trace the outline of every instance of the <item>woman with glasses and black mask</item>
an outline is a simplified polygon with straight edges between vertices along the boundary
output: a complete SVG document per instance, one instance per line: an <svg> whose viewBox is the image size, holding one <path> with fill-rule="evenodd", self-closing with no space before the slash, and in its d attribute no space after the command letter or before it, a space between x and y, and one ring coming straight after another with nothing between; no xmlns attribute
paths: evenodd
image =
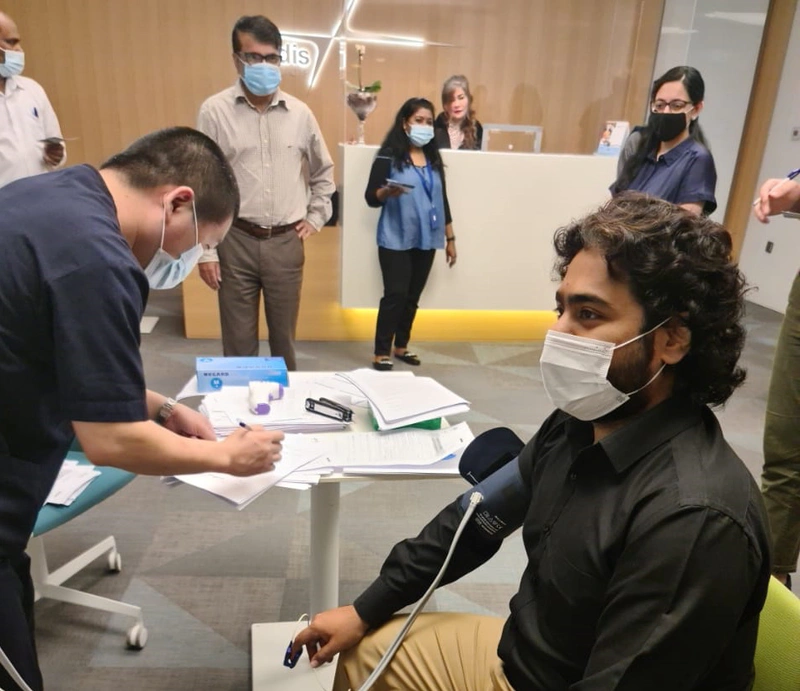
<svg viewBox="0 0 800 691"><path fill-rule="evenodd" d="M715 188L717 179L714 161L697 120L704 104L704 82L698 70L688 66L679 66L671 69L654 82L651 94L651 113L646 127L635 129L626 142L618 166L618 177L610 189L614 196L626 190L640 191L676 204L694 213L708 215L716 209Z"/></svg>

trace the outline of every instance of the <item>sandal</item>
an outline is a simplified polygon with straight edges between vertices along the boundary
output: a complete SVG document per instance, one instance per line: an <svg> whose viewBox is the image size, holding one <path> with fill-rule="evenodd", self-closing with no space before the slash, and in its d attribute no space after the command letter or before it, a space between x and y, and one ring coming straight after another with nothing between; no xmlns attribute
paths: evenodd
<svg viewBox="0 0 800 691"><path fill-rule="evenodd" d="M407 351L402 354L395 353L394 357L408 364L413 366L417 366L421 364L421 362L417 354Z"/></svg>
<svg viewBox="0 0 800 691"><path fill-rule="evenodd" d="M390 358L385 356L378 360L372 363L374 369L381 371L391 371L393 367L393 363Z"/></svg>

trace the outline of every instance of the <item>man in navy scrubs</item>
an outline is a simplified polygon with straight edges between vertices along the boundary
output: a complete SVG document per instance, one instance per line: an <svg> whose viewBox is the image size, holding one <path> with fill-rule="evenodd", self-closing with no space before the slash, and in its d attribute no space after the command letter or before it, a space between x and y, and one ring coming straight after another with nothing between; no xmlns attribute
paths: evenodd
<svg viewBox="0 0 800 691"><path fill-rule="evenodd" d="M179 284L192 269L204 248L213 248L222 240L238 210L239 195L233 172L215 142L190 128L173 128L146 135L98 169L85 165L16 181L0 189L0 647L7 660L0 667L0 689L17 691L9 669L12 665L30 689L42 689L33 636L33 590L25 548L35 522L75 434L91 462L154 475L215 471L247 476L269 470L280 457L282 433L244 429L218 444L209 422L198 413L146 388L139 348L139 326L150 288L169 288Z"/></svg>

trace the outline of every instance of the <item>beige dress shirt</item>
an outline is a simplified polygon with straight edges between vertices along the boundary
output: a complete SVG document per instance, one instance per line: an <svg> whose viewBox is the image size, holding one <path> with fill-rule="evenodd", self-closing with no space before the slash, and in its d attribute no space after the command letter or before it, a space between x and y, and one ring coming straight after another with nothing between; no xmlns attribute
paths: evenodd
<svg viewBox="0 0 800 691"><path fill-rule="evenodd" d="M305 219L319 231L331 215L331 197L334 191L333 163L314 115L306 104L281 90L276 92L269 107L260 113L248 100L238 80L235 85L207 99L201 106L198 117L198 129L212 138L220 147L233 168L241 195L239 217L260 225L274 226L292 223ZM205 250L201 262L218 261L216 250Z"/></svg>
<svg viewBox="0 0 800 691"><path fill-rule="evenodd" d="M40 140L50 137L61 137L61 130L55 113L42 87L34 80L20 76L6 79L5 92L0 94L0 187L18 179L46 172L52 169L44 162L44 145Z"/></svg>

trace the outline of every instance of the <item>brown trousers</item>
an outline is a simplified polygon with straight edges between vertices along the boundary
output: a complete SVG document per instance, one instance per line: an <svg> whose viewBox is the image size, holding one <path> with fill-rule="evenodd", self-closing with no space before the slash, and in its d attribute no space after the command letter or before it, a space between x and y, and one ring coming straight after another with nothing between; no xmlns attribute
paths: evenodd
<svg viewBox="0 0 800 691"><path fill-rule="evenodd" d="M455 613L424 613L418 617L389 665L373 687L373 691L514 691L503 672L502 665L496 653L504 622L501 618ZM368 634L356 647L340 655L332 691L357 690L377 665L382 655L406 620L406 616L396 616L381 628Z"/></svg>
<svg viewBox="0 0 800 691"><path fill-rule="evenodd" d="M304 243L293 230L268 239L258 239L233 226L218 248L222 281L219 292L219 304L222 330L223 352L226 357L246 357L259 355L258 323L259 298L263 294L271 356L284 357L288 370L296 370L295 339L301 292L304 258Z"/></svg>

